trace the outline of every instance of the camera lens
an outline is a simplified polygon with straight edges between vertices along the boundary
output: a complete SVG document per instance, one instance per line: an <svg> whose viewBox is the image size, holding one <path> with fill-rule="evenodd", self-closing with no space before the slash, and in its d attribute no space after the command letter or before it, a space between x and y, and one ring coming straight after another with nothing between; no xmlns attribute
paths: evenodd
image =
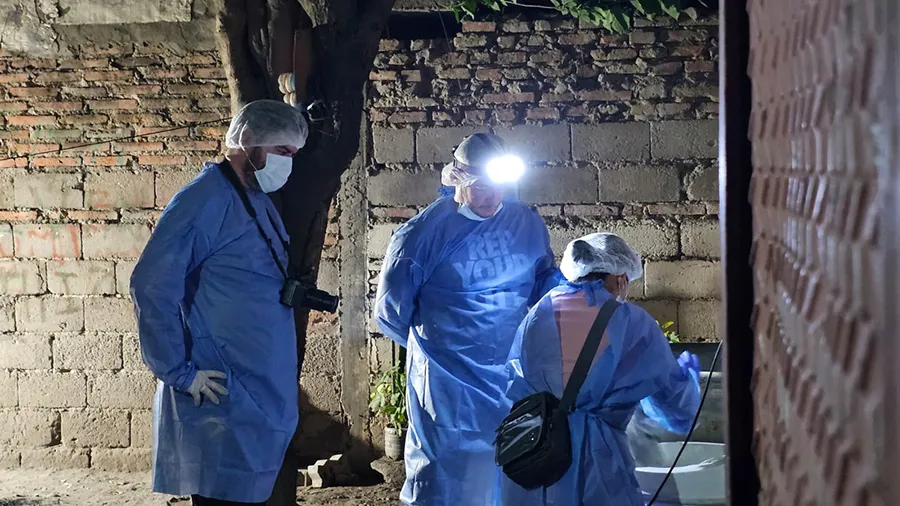
<svg viewBox="0 0 900 506"><path fill-rule="evenodd" d="M337 310L339 302L339 297L318 289L314 289L309 291L306 295L305 306L312 310L331 313L335 313Z"/></svg>

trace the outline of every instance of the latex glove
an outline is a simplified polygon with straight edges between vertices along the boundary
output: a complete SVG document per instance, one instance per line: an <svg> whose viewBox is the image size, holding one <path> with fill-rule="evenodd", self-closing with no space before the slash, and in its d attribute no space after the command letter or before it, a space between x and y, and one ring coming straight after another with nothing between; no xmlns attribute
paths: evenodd
<svg viewBox="0 0 900 506"><path fill-rule="evenodd" d="M678 358L677 361L682 370L685 375L693 375L689 372L692 371L699 377L701 369L699 358L697 355L689 353L688 351L684 351Z"/></svg>
<svg viewBox="0 0 900 506"><path fill-rule="evenodd" d="M224 395L229 395L226 388L214 380L217 379L224 379L228 376L223 372L212 370L202 370L197 372L193 381L189 387L187 392L192 396L195 406L200 406L202 400L202 396L206 396L211 401L218 406L220 398L215 394Z"/></svg>

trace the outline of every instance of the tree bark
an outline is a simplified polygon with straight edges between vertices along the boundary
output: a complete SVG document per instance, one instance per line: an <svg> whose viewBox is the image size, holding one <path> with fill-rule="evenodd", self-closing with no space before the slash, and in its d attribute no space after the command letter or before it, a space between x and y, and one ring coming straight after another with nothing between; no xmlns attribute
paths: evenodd
<svg viewBox="0 0 900 506"><path fill-rule="evenodd" d="M284 67L293 65L292 50L295 30L311 26L316 65L313 71L309 96L324 103L329 114L322 123L312 124L307 146L295 157L292 175L285 187L273 197L280 210L291 240L292 259L297 267L317 274L326 232L328 211L340 185L341 174L349 167L359 148L365 84L394 0L225 0L217 21L219 48L228 80L234 114L249 101L264 99L281 100L277 85L277 75L291 70ZM294 506L296 502L296 466L292 454L286 459L269 506ZM298 308L295 312L299 364L302 371L309 311Z"/></svg>

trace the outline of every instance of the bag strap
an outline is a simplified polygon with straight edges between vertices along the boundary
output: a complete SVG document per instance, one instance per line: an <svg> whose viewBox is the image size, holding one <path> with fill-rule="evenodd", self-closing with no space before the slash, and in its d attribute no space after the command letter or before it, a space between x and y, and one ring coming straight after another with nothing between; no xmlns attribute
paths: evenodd
<svg viewBox="0 0 900 506"><path fill-rule="evenodd" d="M612 315L620 305L612 296L601 308L589 332L563 393L559 408L561 412L567 412L573 409L578 393L590 370L601 341Z"/></svg>

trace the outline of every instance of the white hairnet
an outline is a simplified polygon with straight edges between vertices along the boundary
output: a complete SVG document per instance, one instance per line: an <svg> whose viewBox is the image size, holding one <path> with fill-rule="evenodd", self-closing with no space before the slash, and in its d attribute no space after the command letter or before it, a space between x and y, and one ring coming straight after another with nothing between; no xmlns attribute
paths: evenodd
<svg viewBox="0 0 900 506"><path fill-rule="evenodd" d="M639 279L643 274L641 258L621 237L611 233L594 233L570 242L567 246L560 266L560 270L567 280L573 282L592 273L602 273L616 275L625 274L630 282Z"/></svg>
<svg viewBox="0 0 900 506"><path fill-rule="evenodd" d="M464 187L470 186L477 181L478 177L472 173L461 170L451 163L443 167L441 175L441 182L443 186Z"/></svg>
<svg viewBox="0 0 900 506"><path fill-rule="evenodd" d="M243 107L232 119L225 140L227 147L231 149L247 149L253 147L278 146L293 146L298 149L302 148L305 144L308 133L307 123L300 110L282 102L271 100L258 100L250 103Z"/></svg>

